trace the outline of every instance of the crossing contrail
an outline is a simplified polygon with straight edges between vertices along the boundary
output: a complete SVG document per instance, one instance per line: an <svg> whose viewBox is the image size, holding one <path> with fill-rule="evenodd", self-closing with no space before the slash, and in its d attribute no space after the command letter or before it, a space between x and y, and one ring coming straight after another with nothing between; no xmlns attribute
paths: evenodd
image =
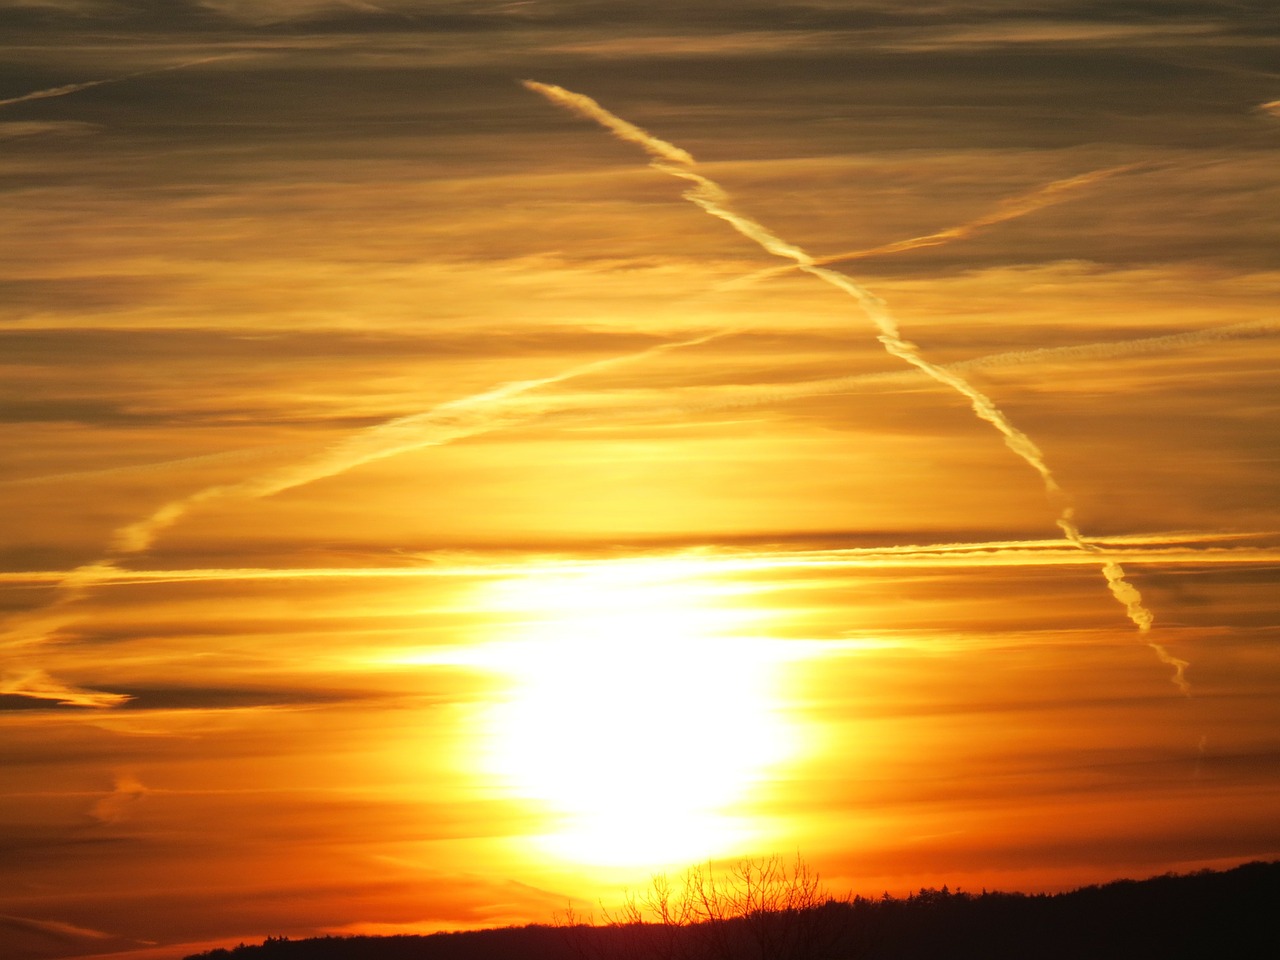
<svg viewBox="0 0 1280 960"><path fill-rule="evenodd" d="M980 229L1016 219L1065 200L1072 191L1078 190L1119 174L1139 168L1141 164L1127 164L1093 171L1053 181L1033 191L1004 200L989 212L965 223L928 234L869 248L821 257L816 261L820 266L940 245L967 237Z"/></svg>
<svg viewBox="0 0 1280 960"><path fill-rule="evenodd" d="M346 470L359 465L351 457L363 436L365 457L381 448L383 457L414 448L414 431L418 430L416 446L439 444L546 415L554 422L588 417L669 414L749 406L846 391L871 384L900 382L913 376L912 371L871 373L763 388L739 386L699 389L691 401L679 405L666 396L658 404L647 400L601 404L598 398L555 401L517 407L516 402L533 389L664 352L703 343L725 334L719 333L658 345L636 353L591 362L542 380L524 381L371 427L330 448L328 452L230 484L210 487L164 506L116 536L130 538L137 553L165 527L201 504L219 498L266 496L317 479L343 466L342 451L348 453ZM56 583L61 595L57 601L21 621L22 630L7 630L2 646L12 651L36 644L75 619L63 610L92 589L106 584L215 576L238 577L360 576L360 571L263 572L203 574L168 571L157 573L122 568L108 558L67 571L0 574L0 581ZM1280 328L1278 321L1253 321L1202 330L1127 340L991 354L948 365L952 372L1048 361L1107 359L1275 334ZM116 706L126 701L128 696L80 689L57 681L42 670L32 668L13 671L0 680L0 691L81 706ZM491 405L489 421L473 420L469 429L456 422L453 436L438 432L445 417L467 407ZM119 472L145 470L245 456L259 451L244 450L165 463L116 468ZM1157 563L1163 558L1145 552L1136 556L1143 563ZM1201 551L1184 554L1183 559L1213 560ZM13 482L50 482L64 477L53 476ZM881 558L902 551L882 548L875 552ZM1025 554L1008 554L1017 563L1029 562ZM936 553L912 547L904 550L936 557ZM397 448L388 443L393 434L399 434ZM496 407L510 407L499 416Z"/></svg>
<svg viewBox="0 0 1280 960"><path fill-rule="evenodd" d="M1056 363L1114 359L1130 356L1139 356L1235 340L1274 336L1280 329L1280 320L1258 320L1186 332L1120 340L1004 352L979 356L945 365L945 369L955 373L994 368L1009 368L1038 363ZM919 375L918 371L902 370L869 373L769 385L715 385L687 389L691 399L682 404L667 401L660 405L624 407L620 404L610 408L613 413L670 412L674 413L755 406L845 392L878 384L904 383Z"/></svg>
<svg viewBox="0 0 1280 960"><path fill-rule="evenodd" d="M719 332L581 365L545 378L515 382L362 430L310 457L231 483L213 485L166 503L142 519L115 530L107 556L69 571L61 578L59 598L0 637L0 648L21 649L40 644L72 619L61 611L99 584L115 580L123 572L118 561L148 549L160 533L199 506L219 499L259 499L345 472L372 461L494 430L548 412L547 407L519 402L528 391L671 350L703 343L728 334ZM824 264L854 257L848 254L819 259L777 237L757 222L732 210L722 187L695 171L693 155L610 113L592 99L554 86L527 81L528 88L608 128L616 137L641 147L653 157L655 167L695 184L685 196L776 255L793 261L787 268L811 273L854 297L881 331L879 338L886 350L935 380L952 387L967 398L977 415L999 429L1007 444L1040 474L1047 490L1057 498L1063 495L1034 442L1011 424L995 404L951 368L932 364L898 334L897 323L881 300L843 274L824 269ZM1129 168L1117 167L1057 182L1004 205L967 225L889 245L903 250L961 238L974 230L1039 208L1063 192ZM128 699L122 695L78 690L34 668L10 673L0 683L0 691L88 706L111 706ZM1099 555L1109 586L1143 633L1151 627L1151 616L1120 567L1100 547L1083 539L1066 505L1058 523L1075 548ZM73 93L91 87L226 58L210 57L122 76L46 89L0 102L0 106ZM1186 665L1153 643L1162 660L1175 666L1177 683L1185 688L1182 673ZM737 397L729 405L751 402Z"/></svg>
<svg viewBox="0 0 1280 960"><path fill-rule="evenodd" d="M570 395L541 400L526 400L525 417L541 422L570 423L589 418L593 424L601 418L660 417L757 406L847 392L871 386L910 383L920 374L909 369L767 384L725 384L610 391L608 401L602 403L598 395L582 396ZM1230 341L1274 336L1280 329L1280 320L1257 320L1170 334L987 354L944 365L955 373L994 368L1013 368L1030 364L1075 362L1147 355ZM313 444L292 444L285 446L243 448L176 459L0 480L0 488L51 484L95 478L169 472L197 466L231 464L315 449ZM705 342L701 337L683 344ZM514 394L509 402L515 403L520 397ZM676 349L676 343L662 348Z"/></svg>
<svg viewBox="0 0 1280 960"><path fill-rule="evenodd" d="M965 397L976 416L998 430L1007 446L1039 475L1051 502L1059 504L1058 526L1077 549L1098 555L1107 587L1143 636L1149 633L1154 619L1137 589L1128 581L1120 564L1107 556L1105 549L1084 539L1068 499L1033 440L1014 425L993 400L953 370L934 364L921 355L916 345L901 337L898 322L884 301L852 278L822 265L819 260L751 218L733 209L727 193L719 184L696 170L696 160L687 152L612 114L590 97L553 85L527 80L522 84L555 104L602 125L620 139L638 145L653 157L651 165L664 173L692 184L684 193L684 197L775 256L792 261L792 267L813 276L851 296L879 331L877 338L887 352ZM1173 681L1185 695L1190 690L1184 673L1189 663L1170 654L1162 644L1146 639L1160 661L1173 668Z"/></svg>

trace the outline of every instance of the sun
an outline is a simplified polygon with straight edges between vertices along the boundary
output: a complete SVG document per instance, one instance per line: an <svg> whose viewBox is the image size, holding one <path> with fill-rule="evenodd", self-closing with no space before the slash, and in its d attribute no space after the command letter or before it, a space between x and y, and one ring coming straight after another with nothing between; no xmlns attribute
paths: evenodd
<svg viewBox="0 0 1280 960"><path fill-rule="evenodd" d="M710 575L710 565L684 559L632 561L543 569L494 585L488 605L519 614L515 634L495 644L487 661L510 676L509 694L488 715L485 766L514 795L539 809L553 827L534 841L543 852L577 863L634 867L670 866L728 853L750 840L752 829L744 810L755 786L788 751L788 735L776 691L777 642L744 635L744 628L760 617L742 590Z"/></svg>

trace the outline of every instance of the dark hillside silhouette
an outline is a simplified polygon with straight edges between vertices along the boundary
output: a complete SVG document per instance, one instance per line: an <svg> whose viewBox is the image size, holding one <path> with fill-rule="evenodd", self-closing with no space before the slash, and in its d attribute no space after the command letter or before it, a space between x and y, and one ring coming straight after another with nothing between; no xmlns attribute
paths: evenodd
<svg viewBox="0 0 1280 960"><path fill-rule="evenodd" d="M604 925L538 925L426 936L338 937L298 940L271 937L262 945L213 950L187 960L581 960L1005 960L1187 960L1205 958L1273 960L1280 956L1280 862L1254 862L1226 871L1119 881L1054 895L954 892L926 888L905 898L825 900L819 904L685 922L674 916L667 922L614 921Z"/></svg>

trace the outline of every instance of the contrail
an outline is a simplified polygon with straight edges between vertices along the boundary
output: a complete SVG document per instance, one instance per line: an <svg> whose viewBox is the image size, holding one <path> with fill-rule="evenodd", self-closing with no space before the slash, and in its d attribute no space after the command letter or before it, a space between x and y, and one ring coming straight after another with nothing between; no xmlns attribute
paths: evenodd
<svg viewBox="0 0 1280 960"><path fill-rule="evenodd" d="M1052 182L1033 191L1001 201L993 210L966 223L932 233L871 248L847 252L818 258L816 263L826 265L940 245L967 237L980 229L1016 219L1067 199L1067 194L1116 175L1139 168L1142 164L1128 164L1092 171Z"/></svg>
<svg viewBox="0 0 1280 960"><path fill-rule="evenodd" d="M623 416L665 414L749 406L844 391L869 383L898 382L913 375L910 371L861 374L840 378L779 385L767 390L759 387L706 388L697 392L702 398L683 404L645 402L613 403L602 410L598 400L549 402L522 406L517 401L534 389L668 351L703 343L728 334L718 333L655 346L639 352L587 363L550 377L511 384L366 429L308 459L231 484L212 486L163 506L142 520L116 531L116 556L63 572L45 572L32 581L58 583L61 597L7 632L5 647L15 649L37 644L75 619L60 611L100 585L156 579L145 573L117 566L120 555L141 552L165 528L201 504L220 498L253 498L266 496L353 468L371 460L496 429L542 415L557 423L590 415L593 422L603 413ZM1280 326L1277 321L1254 321L1197 331L1128 340L992 354L950 364L952 372L1046 361L1101 359L1167 350L1274 333ZM114 706L128 699L122 695L82 690L62 684L39 670L26 670L0 680L0 691L84 706ZM117 470L154 469L242 457L255 451L232 452ZM0 575L0 580L32 580L29 574ZM1144 563L1158 562L1152 555L1134 557Z"/></svg>
<svg viewBox="0 0 1280 960"><path fill-rule="evenodd" d="M0 100L0 107L31 101L65 96L98 86L123 82L136 78L190 67L211 62L233 58L244 54L228 54L202 58L161 67L138 71L115 77L99 79L67 84L35 91L6 99Z"/></svg>
<svg viewBox="0 0 1280 960"><path fill-rule="evenodd" d="M814 264L823 266L942 245L966 238L979 230L1025 216L1068 199L1070 193L1119 174L1142 168L1144 164L1128 164L1091 171L1051 182L1027 193L1005 199L989 212L969 221L931 233L868 248L814 258ZM754 283L796 270L793 264L765 269L726 284L731 287Z"/></svg>
<svg viewBox="0 0 1280 960"><path fill-rule="evenodd" d="M725 384L663 389L661 401L646 399L657 391L610 392L621 399L602 408L598 399L568 398L538 402L528 416L544 415L553 422L571 421L576 416L661 416L748 407L846 392L860 387L913 382L919 372L904 370L868 373L768 385ZM1076 362L1153 354L1206 344L1273 335L1280 330L1280 320L1257 320L1173 334L987 354L944 365L956 372L1025 365L1040 362ZM0 488L55 483L99 477L124 476L180 470L185 467L237 463L314 448L314 444L297 443L272 447L249 447L176 459L0 480ZM687 402L672 401L670 394L678 391L691 397ZM689 345L703 341L699 337Z"/></svg>
<svg viewBox="0 0 1280 960"><path fill-rule="evenodd" d="M1115 341L1033 349L992 354L950 364L950 369L966 369L990 366L1011 366L1042 361L1069 361L1104 359L1151 353L1240 339L1273 335L1280 330L1280 320L1264 319L1177 333Z"/></svg>
<svg viewBox="0 0 1280 960"><path fill-rule="evenodd" d="M914 368L767 385L725 384L678 388L681 396L673 397L674 389L614 392L603 406L598 399L569 397L540 404L530 416L540 416L539 422L571 425L583 421L594 425L603 417L675 417L711 411L741 409L838 393L879 385L911 383L924 374ZM1280 330L1280 321L1262 320L1158 336L1005 352L980 356L945 365L945 369L957 373L996 367L1015 367L1034 363L1100 360L1143 355L1220 342L1273 335Z"/></svg>
<svg viewBox="0 0 1280 960"><path fill-rule="evenodd" d="M15 97L0 100L0 106L6 106L34 100L64 96L101 85L119 82L126 78L122 77L87 81L78 83L73 83L35 91Z"/></svg>
<svg viewBox="0 0 1280 960"><path fill-rule="evenodd" d="M493 392L443 406L461 406L487 397L504 408L501 417L492 414L487 426L480 420L453 436L428 434L444 408L395 420L371 429L386 437L397 423L411 443L416 420L420 444L439 443L533 419L554 424L598 423L601 417L673 417L715 410L738 409L848 391L870 385L908 382L920 372L905 370L862 374L764 387L735 385L693 388L684 403L663 394L656 402L645 393L637 398L629 394L602 405L598 398L562 398L517 406L521 391L509 386L504 401L493 400ZM1048 361L1107 359L1273 334L1280 328L1278 321L1254 321L1197 331L1127 340L991 354L947 365L952 372ZM134 569L123 569L110 559L66 571L0 573L0 582L54 583L60 587L57 601L11 625L0 642L0 647L16 649L37 644L77 618L60 612L98 586L153 578ZM132 536L135 548L153 538L165 526L202 503L221 497L263 497L286 481L292 487L304 482L306 473L326 473L335 466L335 453L350 452L358 435L317 456L239 483L211 487L165 506L115 536ZM28 671L0 681L0 693L25 688L30 696L83 705L113 706L126 698L61 686L45 675ZM240 450L167 462L7 481L11 484L39 483L104 474L141 472L247 458L263 451ZM561 380L658 352L706 342L711 336L656 346L638 354L598 361L558 375ZM1147 564L1156 561L1149 555L1128 558ZM530 383L555 382L555 377Z"/></svg>
<svg viewBox="0 0 1280 960"><path fill-rule="evenodd" d="M398 418L361 430L308 459L236 483L209 487L164 505L144 519L116 530L113 540L113 552L116 556L138 553L148 548L157 534L200 504L218 498L258 499L343 473L369 462L497 429L507 424L529 418L529 412L506 402L537 388L566 381L618 365L641 361L668 351L697 345L728 335L722 331L693 338L656 345L634 353L593 361L541 379L511 382L482 393L442 404L430 410Z"/></svg>
<svg viewBox="0 0 1280 960"><path fill-rule="evenodd" d="M872 569L1095 566L1097 561L1063 538L1051 540L1011 540L859 547L738 549L724 546L719 553L674 553L666 556L723 572L808 567ZM426 580L511 577L528 572L528 563L490 562L475 559L438 562L439 554L410 554L414 559L431 559L427 565L382 567L210 568L118 569L101 577L99 585L126 585L273 581L372 580ZM1139 534L1106 538L1108 553L1153 566L1274 565L1280 561L1280 545L1235 545L1240 541L1267 538L1270 534L1225 531L1210 533ZM0 583L29 585L61 582L64 571L0 571ZM628 565L634 559L597 559L546 559L539 564L544 569L582 569L603 564Z"/></svg>
<svg viewBox="0 0 1280 960"><path fill-rule="evenodd" d="M117 466L14 478L0 481L0 487L22 486L53 483L91 478L179 470L185 467L239 462L262 458L288 450L296 451L315 444L295 444L271 447L241 448L209 454L196 455L175 459Z"/></svg>
<svg viewBox="0 0 1280 960"><path fill-rule="evenodd" d="M572 423L587 416L593 424L603 416L619 417L634 416L679 416L718 410L749 408L767 404L847 392L868 386L910 383L923 374L916 369L905 369L768 385L725 384L680 388L687 400L671 399L672 389L662 390L659 400L648 399L657 391L641 391L620 395L603 408L598 400L567 399L540 407L539 411L552 423ZM1011 367L1044 362L1074 362L1144 355L1213 343L1268 336L1280 331L1280 321L1261 320L1166 335L987 354L943 366L956 374L995 367Z"/></svg>
<svg viewBox="0 0 1280 960"><path fill-rule="evenodd" d="M656 159L692 166L696 161L688 152L653 135L639 127L614 115L591 98L554 85L545 84L530 80L521 81L525 87L570 110L603 126L620 139L639 146Z"/></svg>
<svg viewBox="0 0 1280 960"><path fill-rule="evenodd" d="M437 444L540 416L552 423L596 422L603 416L657 416L746 407L844 392L863 386L909 382L917 373L889 371L775 385L771 387L730 385L693 388L694 398L682 405L664 397L659 403L641 398L601 405L596 398L554 400L521 407L512 402L507 413L490 420L487 428L477 423L453 437L423 433L400 451L385 447L381 456ZM997 353L948 364L945 368L953 372L1022 365L1035 362L1110 359L1274 334L1280 330L1280 321L1250 321L1196 331L1125 340ZM306 461L233 484L210 487L161 508L146 519L119 531L134 530L133 535L145 540L144 525L154 537L166 517L173 523L172 510L187 511L198 503L220 497L269 495L323 476L331 476L334 453L355 447L359 434ZM593 371L658 353L706 342L726 334L710 334L688 340L658 345L636 354L596 361L542 380L521 382L368 428L370 432L388 432L393 425L428 427L446 410L474 404L484 399L494 401L498 392L511 402L536 386L567 380ZM65 571L44 571L35 576L18 572L0 572L0 582L57 582L66 590L82 590L101 582L127 582L140 572L116 567L108 560ZM163 462L4 481L1 485L47 482L118 473L130 473L247 458L263 451L248 449Z"/></svg>
<svg viewBox="0 0 1280 960"><path fill-rule="evenodd" d="M159 534L201 504L220 499L258 499L346 472L373 461L493 430L530 418L530 410L509 402L531 390L727 336L727 330L657 345L624 355L589 362L547 377L504 384L488 391L438 405L427 411L398 418L361 430L302 462L264 472L235 483L214 485L166 503L141 520L115 530L107 557L71 569L59 582L59 597L41 610L20 620L0 638L0 649L19 650L43 644L52 633L75 619L61 612L92 589L121 575L120 559L147 550ZM42 670L12 667L0 681L0 692L82 706L115 706L128 700L128 696L73 688L54 679Z"/></svg>
<svg viewBox="0 0 1280 960"><path fill-rule="evenodd" d="M1248 320L1241 323L1199 330L1123 340L1105 340L1099 343L1080 343L1067 347L1046 347L994 353L945 365L945 369L957 373L994 367L1013 367L1044 362L1075 362L1145 355L1213 343L1225 343L1231 340L1274 336L1280 329L1280 320ZM715 410L725 410L823 396L875 385L909 383L922 374L917 370L895 370L769 385L712 385L684 389L691 398L684 403L656 403L645 394L629 404L617 402L603 412L617 415L634 412L668 416Z"/></svg>
<svg viewBox="0 0 1280 960"><path fill-rule="evenodd" d="M588 119L595 120L622 140L639 145L654 158L651 162L657 170L693 184L683 196L775 256L793 261L794 267L850 295L879 331L877 338L888 352L965 397L976 415L999 431L1007 446L1039 475L1051 501L1061 504L1057 525L1076 548L1101 556L1102 570L1111 593L1124 607L1129 617L1143 636L1148 633L1154 620L1136 587L1127 581L1123 568L1096 545L1084 540L1065 494L1033 440L1014 425L992 400L957 373L925 359L914 344L901 338L898 323L885 302L852 278L826 267L800 247L786 241L755 220L732 209L726 192L719 184L697 171L695 158L683 150L610 113L593 99L557 86L525 80L523 85L554 103ZM1174 668L1173 681L1185 695L1190 691L1184 674L1188 663L1171 655L1160 643L1146 641L1162 662Z"/></svg>
<svg viewBox="0 0 1280 960"><path fill-rule="evenodd" d="M1189 347L1254 337L1273 336L1280 328L1280 320L1260 320L1180 333L1122 340L1004 352L980 356L944 365L954 373L998 367L1014 367L1035 363L1098 360L1157 353ZM845 392L855 388L881 383L888 384L909 382L919 371L904 370L857 374L841 377L776 384L768 387L731 385L695 388L706 399L696 404L696 410L755 406L767 403ZM675 409L686 410L694 407L686 405Z"/></svg>
<svg viewBox="0 0 1280 960"><path fill-rule="evenodd" d="M55 611L83 596L86 591L121 574L118 559L147 550L158 534L203 503L222 498L254 499L264 497L344 472L365 463L427 446L438 445L528 419L531 411L511 402L528 391L669 350L707 342L726 333L716 333L586 364L547 378L517 382L364 430L304 461L234 483L211 486L161 506L151 514L114 532L109 557L71 570L60 581L62 596L37 616L26 619L27 630L9 632L4 647L21 647L42 642L52 630L68 622ZM882 330L881 340L887 349L923 372L965 394L980 417L993 423L1004 435L1007 443L1040 473L1050 493L1061 493L1033 442L1010 425L993 403L960 377L919 357L912 345L898 337L896 323L880 301L844 275L822 269L822 262L780 239L754 221L730 211L722 188L691 170L695 159L687 152L614 115L589 98L558 87L527 81L525 86L597 122L623 140L643 147L663 171L695 182L690 198L775 254L795 261L795 267L815 275L853 295ZM118 695L74 690L37 671L4 682L3 691L90 705L110 705L126 699ZM2 101L0 105L69 94L85 88L220 59L212 57L118 77L61 86ZM1140 602L1125 601L1127 584L1117 564L1103 567L1113 591L1133 615L1143 610ZM1064 531L1080 549L1098 553L1101 549L1084 541L1064 509ZM1061 192L1081 182L1082 177L1044 188L1041 193ZM1012 205L985 218L991 223L1014 216ZM1097 179L1123 168L1086 175Z"/></svg>

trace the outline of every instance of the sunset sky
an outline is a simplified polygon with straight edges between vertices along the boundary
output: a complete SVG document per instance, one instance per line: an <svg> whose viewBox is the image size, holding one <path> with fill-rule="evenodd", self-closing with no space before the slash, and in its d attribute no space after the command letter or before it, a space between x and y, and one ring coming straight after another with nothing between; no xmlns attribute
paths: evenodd
<svg viewBox="0 0 1280 960"><path fill-rule="evenodd" d="M532 922L599 908L662 871L773 853L804 856L834 893L899 894L924 886L1039 890L1280 857L1280 17L1274 0L131 0L0 0L0 950L14 960L99 955L160 960L273 935L422 932Z"/></svg>

